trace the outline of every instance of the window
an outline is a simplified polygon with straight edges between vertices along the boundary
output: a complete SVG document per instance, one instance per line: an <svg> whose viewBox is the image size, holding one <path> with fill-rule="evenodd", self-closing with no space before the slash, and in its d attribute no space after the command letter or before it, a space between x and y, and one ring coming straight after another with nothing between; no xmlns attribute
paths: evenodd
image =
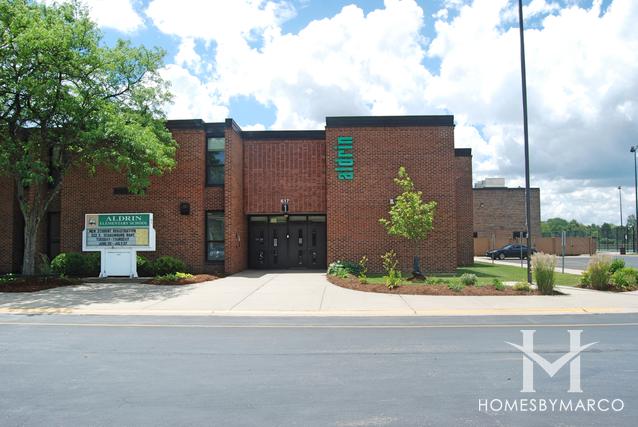
<svg viewBox="0 0 638 427"><path fill-rule="evenodd" d="M224 261L224 212L217 211L215 212L206 212L206 257L207 261Z"/></svg>
<svg viewBox="0 0 638 427"><path fill-rule="evenodd" d="M211 186L224 184L224 170L225 154L224 152L225 140L222 136L221 138L207 138L207 151L206 160L207 164L206 175L206 183Z"/></svg>

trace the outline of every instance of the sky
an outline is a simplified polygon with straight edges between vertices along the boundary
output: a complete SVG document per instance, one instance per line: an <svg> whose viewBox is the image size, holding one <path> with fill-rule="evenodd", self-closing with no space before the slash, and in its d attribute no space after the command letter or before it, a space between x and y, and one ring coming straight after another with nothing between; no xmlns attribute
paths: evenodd
<svg viewBox="0 0 638 427"><path fill-rule="evenodd" d="M165 107L168 119L201 119L215 122L232 116L243 129L322 129L326 116L355 115L454 114L456 148L473 148L473 180L503 176L510 187L524 186L524 156L517 0L378 0L358 1L320 0L84 0L101 29L107 45L122 37L136 44L162 47L166 52L162 76L171 82L174 100ZM560 217L587 223L620 222L620 185L624 218L635 213L634 162L630 147L638 142L638 0L524 0L531 186L541 188L541 219Z"/></svg>

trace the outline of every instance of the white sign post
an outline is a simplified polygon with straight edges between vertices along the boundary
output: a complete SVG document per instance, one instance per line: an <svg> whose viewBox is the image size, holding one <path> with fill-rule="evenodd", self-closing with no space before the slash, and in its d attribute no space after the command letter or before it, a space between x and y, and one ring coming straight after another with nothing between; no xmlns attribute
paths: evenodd
<svg viewBox="0 0 638 427"><path fill-rule="evenodd" d="M101 266L100 277L119 276L138 277L136 257L138 251L155 251L156 238L153 226L153 213L109 213L107 214L85 214L85 226L83 232L82 251L99 251L101 255Z"/></svg>

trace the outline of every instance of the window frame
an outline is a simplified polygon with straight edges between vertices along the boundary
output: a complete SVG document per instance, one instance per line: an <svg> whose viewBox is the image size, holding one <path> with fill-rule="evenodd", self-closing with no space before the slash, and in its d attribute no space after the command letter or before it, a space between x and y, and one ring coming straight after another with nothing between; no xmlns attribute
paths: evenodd
<svg viewBox="0 0 638 427"><path fill-rule="evenodd" d="M223 265L225 261L226 257L225 244L225 216L223 210L205 210L204 220L205 224L204 225L205 230L204 249L205 262L208 264L214 264ZM208 240L208 217L210 213L215 213L220 214L223 221L223 240ZM209 259L208 252L208 247L209 243L222 243L224 246L224 255L223 259L219 260L213 260Z"/></svg>
<svg viewBox="0 0 638 427"><path fill-rule="evenodd" d="M225 183L225 157L226 153L225 150L226 146L225 141L225 135L214 135L210 134L206 135L204 147L204 156L205 178L205 187L223 187ZM222 183L209 183L209 152L220 152L220 150L209 151L208 146L208 141L213 138L224 140L224 148L225 149L221 150L224 154L224 162L223 166L224 170L224 178Z"/></svg>

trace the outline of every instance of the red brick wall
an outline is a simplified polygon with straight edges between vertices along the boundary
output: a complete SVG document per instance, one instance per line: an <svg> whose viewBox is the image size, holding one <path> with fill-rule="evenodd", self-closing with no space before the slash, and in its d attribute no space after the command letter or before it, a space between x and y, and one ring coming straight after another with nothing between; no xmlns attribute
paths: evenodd
<svg viewBox="0 0 638 427"><path fill-rule="evenodd" d="M424 201L435 200L438 204L434 222L434 229L418 250L422 258L422 268L427 272L453 272L457 265L457 245L455 185L456 167L454 151L454 128L450 126L426 127L380 127L326 128L328 263L340 259L357 260L364 255L369 257L369 271L382 271L381 255L392 248L398 253L402 272L410 273L414 250L412 245L403 239L388 236L378 221L380 217L388 217L389 199L395 197L399 191L393 180L400 166L405 166L417 189L422 191ZM353 181L339 181L334 170L336 153L333 148L339 136L352 136L354 140L355 175Z"/></svg>
<svg viewBox="0 0 638 427"><path fill-rule="evenodd" d="M281 213L281 199L285 198L289 199L289 213L326 213L326 162L325 140L246 140L244 149L245 205L247 214L264 213Z"/></svg>
<svg viewBox="0 0 638 427"><path fill-rule="evenodd" d="M456 168L456 202L457 224L457 261L459 266L467 266L473 264L473 210L472 195L472 156L458 156L455 158Z"/></svg>
<svg viewBox="0 0 638 427"><path fill-rule="evenodd" d="M525 192L525 188L481 188L473 190L474 231L481 237L491 238L492 234L497 238L511 239L513 231L526 231ZM530 198L531 202L531 215L532 237L537 238L541 236L540 192L539 188L531 188Z"/></svg>
<svg viewBox="0 0 638 427"><path fill-rule="evenodd" d="M248 242L247 221L244 209L244 145L241 137L229 120L225 135L225 209L225 259L224 268L227 273L232 274L246 269L247 263Z"/></svg>
<svg viewBox="0 0 638 427"><path fill-rule="evenodd" d="M81 250L81 233L84 222L84 215L88 213L129 212L150 212L154 214L154 225L157 235L156 252L145 252L141 254L150 258L154 258L165 255L175 256L183 260L196 272L220 270L220 266L205 263L205 210L210 209L223 209L222 188L205 188L205 133L203 129L192 130L173 130L173 135L179 145L176 157L177 164L173 170L161 176L152 178L151 185L146 195L113 195L113 188L127 186L125 177L109 170L101 169L96 176L91 176L82 168L75 169L65 180L61 200L61 248L63 252ZM190 215L180 215L179 206L181 202L190 202Z"/></svg>

